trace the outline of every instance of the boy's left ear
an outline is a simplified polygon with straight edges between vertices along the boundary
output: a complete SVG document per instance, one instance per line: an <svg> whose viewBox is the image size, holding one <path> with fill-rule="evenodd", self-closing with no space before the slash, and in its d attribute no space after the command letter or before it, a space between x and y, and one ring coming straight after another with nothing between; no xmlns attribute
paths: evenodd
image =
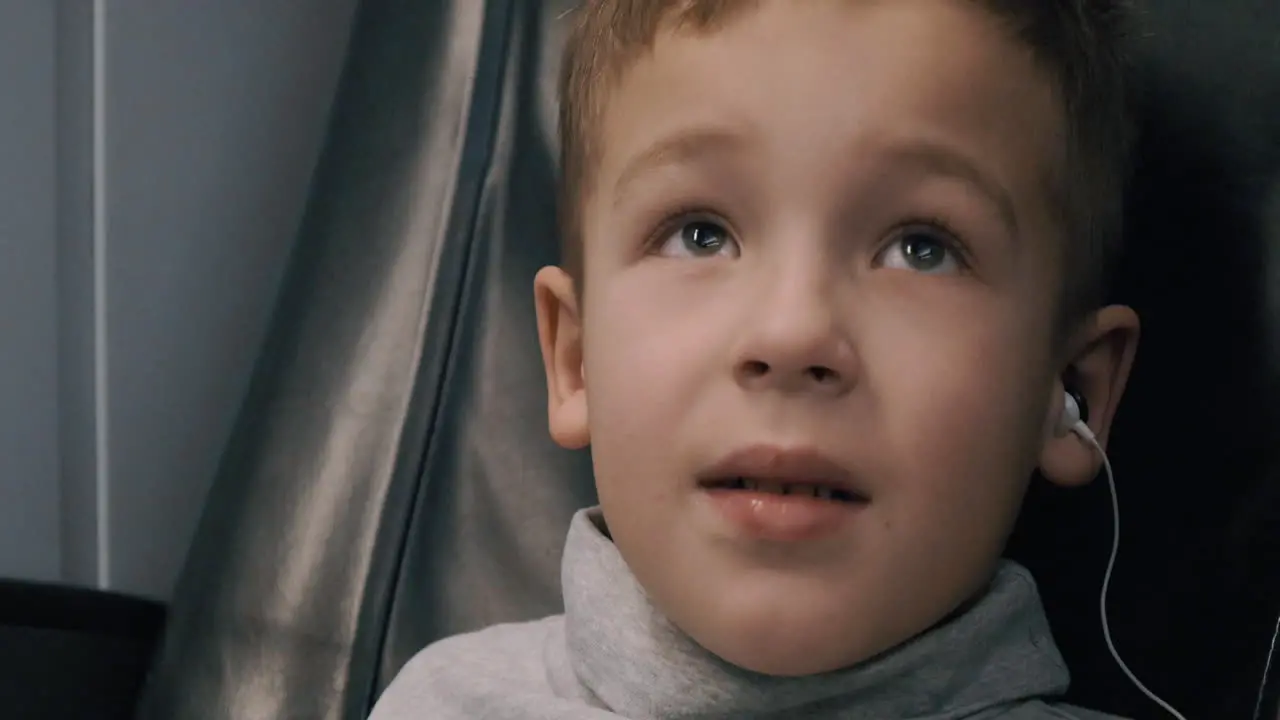
<svg viewBox="0 0 1280 720"><path fill-rule="evenodd" d="M1129 376L1139 340L1140 326L1137 314L1129 307L1116 305L1100 309L1082 325L1080 331L1072 338L1069 368L1074 391L1082 395L1089 408L1088 424L1102 448L1106 448L1111 425ZM1064 437L1055 437L1050 430L1041 453L1040 468L1046 479L1060 486L1081 486L1089 483L1101 471L1102 459L1091 445L1072 433ZM1062 411L1064 386L1061 374L1052 391L1053 395L1049 404L1051 416L1047 426L1053 428Z"/></svg>

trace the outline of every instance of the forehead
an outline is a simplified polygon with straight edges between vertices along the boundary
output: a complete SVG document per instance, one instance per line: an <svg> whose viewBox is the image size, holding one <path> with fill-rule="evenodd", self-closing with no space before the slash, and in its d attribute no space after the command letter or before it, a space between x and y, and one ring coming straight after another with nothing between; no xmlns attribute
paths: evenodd
<svg viewBox="0 0 1280 720"><path fill-rule="evenodd" d="M598 204L611 201L635 175L660 166L735 151L733 138L769 162L771 172L812 178L815 165L834 172L876 157L931 161L1005 195L1013 212L1027 213L1030 206L1047 201L1044 190L1060 162L1063 118L1051 85L1036 66L1031 53L977 3L964 0L812 0L805 2L766 0L708 32L671 24L659 31L649 52L637 57L612 85L596 126L600 143L588 195Z"/></svg>

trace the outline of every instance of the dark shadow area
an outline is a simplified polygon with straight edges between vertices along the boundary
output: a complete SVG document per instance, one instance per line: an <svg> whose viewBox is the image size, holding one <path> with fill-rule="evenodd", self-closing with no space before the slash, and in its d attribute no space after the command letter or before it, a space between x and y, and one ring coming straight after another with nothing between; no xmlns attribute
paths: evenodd
<svg viewBox="0 0 1280 720"><path fill-rule="evenodd" d="M0 709L5 717L69 720L127 720L133 717L134 706L165 619L165 607L155 602L79 588L0 580Z"/></svg>

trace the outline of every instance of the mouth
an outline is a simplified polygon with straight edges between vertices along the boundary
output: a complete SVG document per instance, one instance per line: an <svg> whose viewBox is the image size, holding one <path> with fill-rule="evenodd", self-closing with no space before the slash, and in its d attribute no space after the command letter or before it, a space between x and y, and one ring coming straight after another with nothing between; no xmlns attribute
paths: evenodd
<svg viewBox="0 0 1280 720"><path fill-rule="evenodd" d="M810 497L815 499L843 503L863 503L867 501L866 497L852 490L823 483L794 478L763 478L739 476L729 478L704 480L699 483L700 487L709 491L736 491L753 492L784 496Z"/></svg>
<svg viewBox="0 0 1280 720"><path fill-rule="evenodd" d="M764 541L772 545L814 542L837 535L854 522L871 499L855 482L853 475L839 463L813 449L758 445L744 448L729 454L698 476L698 485L705 499L735 536L753 543Z"/></svg>
<svg viewBox="0 0 1280 720"><path fill-rule="evenodd" d="M730 454L698 476L698 485L706 491L753 493L801 498L808 498L839 503L867 503L870 497L855 485L852 474L839 463L815 450L804 448L789 449L772 446L757 445L746 447Z"/></svg>

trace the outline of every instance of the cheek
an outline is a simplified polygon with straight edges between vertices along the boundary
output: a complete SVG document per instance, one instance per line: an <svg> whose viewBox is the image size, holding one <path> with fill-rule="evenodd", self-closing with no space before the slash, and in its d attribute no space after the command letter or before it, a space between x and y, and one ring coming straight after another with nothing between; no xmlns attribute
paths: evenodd
<svg viewBox="0 0 1280 720"><path fill-rule="evenodd" d="M1016 510L1024 487L1038 457L1047 409L1046 342L1040 342L1038 327L1018 314L996 312L983 313L985 323L943 317L869 329L862 346L867 384L877 406L885 445L892 448L893 467L885 468L904 503L912 505L913 512L929 516L937 523L962 526L1005 522Z"/></svg>
<svg viewBox="0 0 1280 720"><path fill-rule="evenodd" d="M652 284L637 283L620 274L605 282L589 283L584 320L584 364L593 456L596 460L601 486L616 484L622 477L641 472L654 478L664 469L686 429L681 425L693 415L690 406L715 376L717 340L708 335L717 331L694 302L682 313L684 298L653 291Z"/></svg>
<svg viewBox="0 0 1280 720"><path fill-rule="evenodd" d="M695 287L663 277L677 273L654 272L646 268L635 268L630 271L612 274L605 280L589 284L584 321L584 362L586 366L588 398L592 417L627 422L617 411L623 411L635 423L670 422L675 412L687 407L694 391L712 381L723 360L716 352L723 347L726 328L721 310L716 305L725 303L724 293Z"/></svg>

